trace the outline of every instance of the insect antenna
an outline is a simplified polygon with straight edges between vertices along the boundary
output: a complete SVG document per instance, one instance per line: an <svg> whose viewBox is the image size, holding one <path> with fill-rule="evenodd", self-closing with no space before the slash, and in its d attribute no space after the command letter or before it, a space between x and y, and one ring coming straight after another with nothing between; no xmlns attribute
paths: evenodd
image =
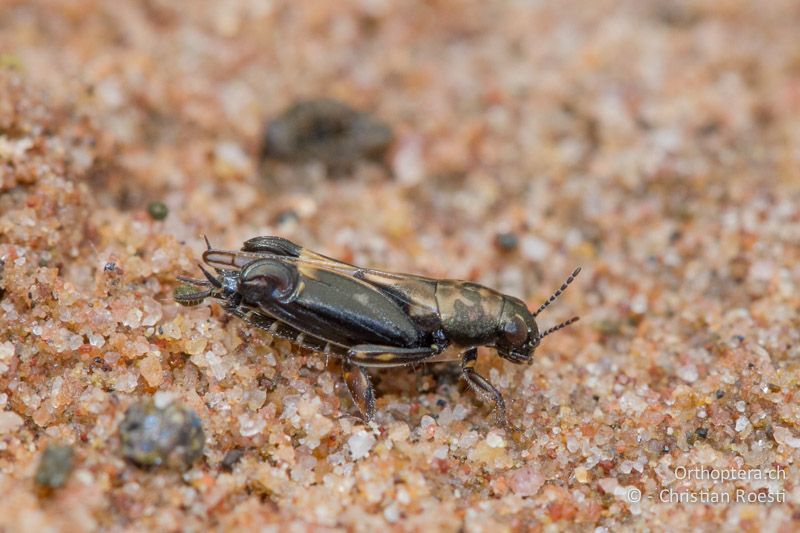
<svg viewBox="0 0 800 533"><path fill-rule="evenodd" d="M538 334L537 340L541 340L548 335L554 332L564 328L578 321L580 317L575 316L555 326L550 328L539 335Z"/></svg>
<svg viewBox="0 0 800 533"><path fill-rule="evenodd" d="M211 250L212 246L211 248L210 242L206 234L203 235L208 251L209 250Z"/></svg>
<svg viewBox="0 0 800 533"><path fill-rule="evenodd" d="M582 268L578 267L573 272L561 286L546 302L542 304L536 312L532 314L535 318L539 314L557 299L567 288L574 280L580 272Z"/></svg>

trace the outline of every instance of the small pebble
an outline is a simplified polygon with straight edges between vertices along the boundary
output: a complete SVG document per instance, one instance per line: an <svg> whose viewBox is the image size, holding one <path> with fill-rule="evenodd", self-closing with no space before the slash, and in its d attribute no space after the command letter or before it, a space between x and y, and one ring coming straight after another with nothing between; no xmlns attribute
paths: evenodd
<svg viewBox="0 0 800 533"><path fill-rule="evenodd" d="M15 351L15 345L9 341L4 342L0 343L0 361L7 361L14 357Z"/></svg>
<svg viewBox="0 0 800 533"><path fill-rule="evenodd" d="M437 459L445 459L448 457L449 447L445 445L441 445L443 446L440 446L434 450L433 457Z"/></svg>
<svg viewBox="0 0 800 533"><path fill-rule="evenodd" d="M526 466L513 471L509 474L509 485L514 494L523 497L536 495L544 484L545 480L544 476L536 469L530 466Z"/></svg>
<svg viewBox="0 0 800 533"><path fill-rule="evenodd" d="M0 411L0 435L13 433L21 426L23 425L24 421L19 415L12 411Z"/></svg>
<svg viewBox="0 0 800 533"><path fill-rule="evenodd" d="M420 426L423 431L427 431L431 426L435 426L436 424L436 420L432 417L428 415L424 415L421 419L420 422Z"/></svg>
<svg viewBox="0 0 800 533"><path fill-rule="evenodd" d="M791 431L787 428L780 426L776 426L773 431L773 435L775 440L780 444L786 445L792 448L800 448L800 438L794 437Z"/></svg>
<svg viewBox="0 0 800 533"><path fill-rule="evenodd" d="M572 436L568 437L566 445L567 449L570 453L574 453L580 449L579 445L576 439Z"/></svg>
<svg viewBox="0 0 800 533"><path fill-rule="evenodd" d="M744 416L740 416L736 421L735 426L735 430L736 432L740 432L744 430L747 426L749 422L748 418Z"/></svg>
<svg viewBox="0 0 800 533"><path fill-rule="evenodd" d="M220 466L223 470L232 471L236 463L238 463L244 454L244 450L236 448L227 452L220 463Z"/></svg>
<svg viewBox="0 0 800 533"><path fill-rule="evenodd" d="M514 251L518 247L519 243L519 239L517 235L508 231L503 233L498 233L495 238L495 243L498 248L503 251L508 252Z"/></svg>
<svg viewBox="0 0 800 533"><path fill-rule="evenodd" d="M370 433L364 430L360 430L350 437L347 442L350 449L353 460L357 460L366 456L369 452L376 442L375 437Z"/></svg>
<svg viewBox="0 0 800 533"><path fill-rule="evenodd" d="M689 364L678 368L677 374L679 378L689 383L695 382L698 378L698 372L696 366L692 364Z"/></svg>
<svg viewBox="0 0 800 533"><path fill-rule="evenodd" d="M165 219L168 215L169 211L167 207L164 203L156 201L148 204L147 209L148 213L152 219L160 221Z"/></svg>
<svg viewBox="0 0 800 533"><path fill-rule="evenodd" d="M188 469L194 461L202 455L205 442L205 437L199 417L192 411L173 402L162 408L157 407L152 398L135 403L129 407L119 428L123 455L136 464L143 467L166 465L173 468Z"/></svg>
<svg viewBox="0 0 800 533"><path fill-rule="evenodd" d="M506 444L502 436L498 433L494 431L490 431L486 438L486 442L489 447L494 448L504 448Z"/></svg>
<svg viewBox="0 0 800 533"><path fill-rule="evenodd" d="M35 480L36 484L44 488L53 489L63 487L67 482L73 468L74 458L74 452L71 446L55 444L50 444L45 449L41 456L40 461L35 476Z"/></svg>

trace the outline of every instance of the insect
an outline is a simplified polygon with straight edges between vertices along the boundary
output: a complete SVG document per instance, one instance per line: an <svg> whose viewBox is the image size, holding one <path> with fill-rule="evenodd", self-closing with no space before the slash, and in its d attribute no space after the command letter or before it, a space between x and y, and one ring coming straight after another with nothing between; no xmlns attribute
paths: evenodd
<svg viewBox="0 0 800 533"><path fill-rule="evenodd" d="M576 316L540 333L535 318L558 298L581 271L577 268L553 295L533 313L519 299L471 282L446 279L442 280L357 267L313 252L280 237L262 236L247 240L240 251L214 250L206 238L207 249L202 260L216 271L216 276L200 265L205 279L177 278L197 289L185 285L177 288L174 297L177 302L187 306L196 305L210 297L221 301L225 311L258 328L312 350L341 359L344 379L356 405L365 419L370 421L375 411L375 392L365 369L371 367L394 367L429 362L460 360L462 375L472 389L487 401L493 402L499 422L508 427L505 402L500 392L475 369L479 345L493 347L499 356L515 364L531 363L534 351L545 337L577 321Z"/></svg>

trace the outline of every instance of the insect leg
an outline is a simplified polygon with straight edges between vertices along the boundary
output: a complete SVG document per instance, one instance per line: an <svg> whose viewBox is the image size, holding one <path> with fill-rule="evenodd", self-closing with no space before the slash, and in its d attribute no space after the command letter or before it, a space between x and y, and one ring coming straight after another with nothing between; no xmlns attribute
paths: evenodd
<svg viewBox="0 0 800 533"><path fill-rule="evenodd" d="M344 378L352 398L365 420L369 421L373 418L375 410L375 392L368 375L364 369L348 361L343 361L342 365Z"/></svg>
<svg viewBox="0 0 800 533"><path fill-rule="evenodd" d="M436 345L427 347L407 348L392 346L365 344L352 346L349 350L348 355L348 359L355 364L365 367L394 367L407 365L417 363L434 356L442 351L442 347Z"/></svg>
<svg viewBox="0 0 800 533"><path fill-rule="evenodd" d="M489 381L474 370L477 360L477 348L472 348L463 353L461 365L462 367L462 374L470 387L485 400L494 402L498 422L505 427L510 427L506 415L506 409L504 400L501 394Z"/></svg>

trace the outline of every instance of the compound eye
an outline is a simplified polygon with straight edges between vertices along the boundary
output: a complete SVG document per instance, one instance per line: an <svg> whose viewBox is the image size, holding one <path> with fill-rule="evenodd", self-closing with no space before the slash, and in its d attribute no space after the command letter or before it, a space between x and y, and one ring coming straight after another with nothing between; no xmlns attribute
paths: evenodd
<svg viewBox="0 0 800 533"><path fill-rule="evenodd" d="M503 325L503 331L506 341L512 346L518 346L523 344L528 338L528 331L527 326L520 316L515 316Z"/></svg>

